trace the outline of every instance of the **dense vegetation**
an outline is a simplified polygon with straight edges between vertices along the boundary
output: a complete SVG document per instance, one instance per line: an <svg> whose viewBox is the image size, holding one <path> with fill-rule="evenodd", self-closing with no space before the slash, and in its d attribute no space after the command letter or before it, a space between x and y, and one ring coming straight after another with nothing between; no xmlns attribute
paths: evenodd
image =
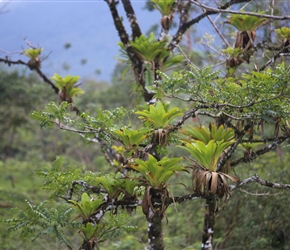
<svg viewBox="0 0 290 250"><path fill-rule="evenodd" d="M42 49L32 45L22 53L28 57L27 62L6 57L0 59L3 64L21 65L34 73L22 72L6 67L1 68L0 81L1 136L0 146L1 182L0 186L1 238L1 246L6 249L113 249L117 247L123 249L165 249L288 249L290 229L286 219L289 214L289 172L287 164L289 160L289 113L290 79L288 61L290 38L290 30L282 21L288 19L280 2L275 6L275 1L258 3L240 0L208 5L195 1L176 2L152 0L147 7L151 11L153 6L161 12L160 33L142 34L130 1L121 1L131 25L132 37L128 35L119 16L116 2L106 0L121 41L119 45L123 60L116 67L111 85L87 80L80 89L78 76L44 76L41 67ZM190 39L191 27L198 29L198 23L207 17L218 36L213 43L213 34L203 38L205 50L198 53L181 42L183 37ZM256 9L265 9L271 6L264 12L252 12ZM223 25L229 25L222 31Z"/></svg>

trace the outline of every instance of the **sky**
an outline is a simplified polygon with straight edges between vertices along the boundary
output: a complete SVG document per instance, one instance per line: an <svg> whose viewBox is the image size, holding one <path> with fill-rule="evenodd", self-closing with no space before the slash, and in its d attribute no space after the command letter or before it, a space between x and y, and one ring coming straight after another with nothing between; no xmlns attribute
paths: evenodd
<svg viewBox="0 0 290 250"><path fill-rule="evenodd" d="M49 77L56 73L63 74L78 75L82 78L110 81L113 70L116 63L119 52L117 44L119 40L108 6L103 0L25 0L11 0L5 7L0 15L0 28L1 32L0 47L0 57L7 55L14 60L22 59L27 60L25 57L18 54L24 49L28 48L25 38L35 46L44 48L43 55L49 56L42 62L42 69ZM159 22L160 15L157 11L150 13L143 9L145 5L145 0L134 0L132 4L135 10L142 31L147 32L150 26ZM121 5L119 4L120 14L124 17L125 27L129 26ZM68 50L63 47L68 42L72 45ZM3 5L8 1L0 1L0 10ZM83 58L88 62L84 65L80 65ZM69 66L69 70L65 71L63 65L65 64ZM96 70L100 70L101 74L96 74ZM150 14L150 22L147 20Z"/></svg>

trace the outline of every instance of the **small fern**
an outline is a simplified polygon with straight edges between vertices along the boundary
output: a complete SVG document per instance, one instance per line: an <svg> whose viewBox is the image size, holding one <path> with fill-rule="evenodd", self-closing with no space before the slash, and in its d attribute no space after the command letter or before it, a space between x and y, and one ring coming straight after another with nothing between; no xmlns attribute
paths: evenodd
<svg viewBox="0 0 290 250"><path fill-rule="evenodd" d="M25 211L17 208L14 209L18 212L18 216L12 219L3 220L2 222L6 223L10 225L9 231L16 231L21 230L20 237L23 238L27 238L33 235L32 241L36 240L40 236L49 234L53 234L57 237L60 242L65 244L69 249L72 249L69 244L67 239L64 234L63 228L70 224L69 219L70 213L72 212L72 208L70 208L66 205L56 208L47 208L47 200L37 205L33 205L33 204L26 200L27 205ZM35 235L36 231L39 233Z"/></svg>
<svg viewBox="0 0 290 250"><path fill-rule="evenodd" d="M67 112L69 105L67 102L63 102L59 105L58 106L55 102L51 102L46 106L45 111L34 111L30 114L32 118L41 122L40 126L43 128L44 127L53 127L53 125L57 122L64 121L62 122L69 123L73 123L73 120L72 120L68 117Z"/></svg>

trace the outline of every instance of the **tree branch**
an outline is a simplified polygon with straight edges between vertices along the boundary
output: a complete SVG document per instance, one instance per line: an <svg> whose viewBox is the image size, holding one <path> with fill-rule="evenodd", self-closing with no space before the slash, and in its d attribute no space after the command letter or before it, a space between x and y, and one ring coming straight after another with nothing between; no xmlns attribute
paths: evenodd
<svg viewBox="0 0 290 250"><path fill-rule="evenodd" d="M230 185L230 191L234 190L235 189L255 182L261 185L277 189L290 189L290 184L282 184L268 181L268 180L261 179L256 173L255 175L248 178L236 184Z"/></svg>
<svg viewBox="0 0 290 250"><path fill-rule="evenodd" d="M234 14L243 15L255 16L257 17L269 19L276 20L289 20L290 18L290 16L276 16L264 14L260 14L252 12L245 12L229 10L225 10L227 9L223 7L217 9L204 5L199 2L195 0L190 0L191 2L192 3L206 10L211 14L222 13Z"/></svg>
<svg viewBox="0 0 290 250"><path fill-rule="evenodd" d="M141 36L142 34L141 30L137 21L135 13L133 8L132 7L130 0L122 0L123 6L126 13L126 15L130 23L132 31L132 40L133 40L137 37Z"/></svg>
<svg viewBox="0 0 290 250"><path fill-rule="evenodd" d="M59 92L59 90L46 76L39 68L33 68L37 73L43 80L43 81L47 83L52 87L56 94L60 93ZM0 62L3 62L9 66L14 65L24 65L31 69L28 64L20 60L14 61L7 59L9 58L2 59L4 58L0 58Z"/></svg>
<svg viewBox="0 0 290 250"><path fill-rule="evenodd" d="M225 165L229 158L230 158L237 148L241 141L244 136L249 129L251 125L249 124L247 125L246 125L242 132L238 135L238 137L236 141L229 149L225 154L219 161L217 165L217 172L221 171L221 168Z"/></svg>
<svg viewBox="0 0 290 250"><path fill-rule="evenodd" d="M107 3L110 9L111 14L114 21L114 24L122 43L124 44L127 54L129 58L132 63L135 75L135 78L138 84L141 86L143 93L144 98L146 102L150 102L152 98L154 95L154 93L151 93L146 89L144 75L144 63L138 56L134 51L130 44L129 36L128 35L124 27L116 7L117 2L113 0L105 0ZM137 32L136 29L135 32ZM137 33L134 34L137 35Z"/></svg>
<svg viewBox="0 0 290 250"><path fill-rule="evenodd" d="M186 31L189 28L194 24L199 22L200 21L204 18L210 15L216 14L216 13L220 12L219 10L227 9L229 7L233 5L239 3L248 2L251 0L232 0L226 3L218 9L213 9L218 11L208 11L204 12L198 16L189 21L182 24L181 23L176 33L173 37L173 38L168 47L169 50L173 50L180 42L183 35ZM196 4L195 1L191 0L192 3Z"/></svg>
<svg viewBox="0 0 290 250"><path fill-rule="evenodd" d="M228 47L232 48L232 47L220 31L213 21L210 16L207 16L208 19L218 34L223 41Z"/></svg>
<svg viewBox="0 0 290 250"><path fill-rule="evenodd" d="M186 120L190 118L194 118L196 115L196 113L199 109L204 108L208 108L208 105L200 105L194 108L195 109L190 110L177 122L169 129L169 133L174 131L181 127L185 122Z"/></svg>
<svg viewBox="0 0 290 250"><path fill-rule="evenodd" d="M163 205L167 206L174 203L183 203L181 202L202 198L202 195L197 193L192 193L194 194L181 195L183 196L170 197L166 198L165 202L164 204L160 197L160 199L156 199L156 198L152 199L152 205L155 207L159 207ZM99 194L97 193L102 193L106 194L107 193L105 189L97 187L98 186L93 186L82 180L76 180L72 182L71 187L70 187L66 197L61 197L67 201L72 199L72 198L74 191L76 185L79 185L86 189L91 191L94 193ZM112 208L116 208L120 207L124 208L129 207L142 206L142 200L138 201L139 200L117 200L110 204Z"/></svg>
<svg viewBox="0 0 290 250"><path fill-rule="evenodd" d="M73 181L69 190L66 197L61 197L63 198L67 201L72 199L72 194L73 196L74 190L76 185L79 185L88 190L90 190L94 193L106 193L106 191L105 190L95 186L93 186L89 184L82 180L76 180L74 181Z"/></svg>
<svg viewBox="0 0 290 250"><path fill-rule="evenodd" d="M242 163L244 163L255 160L255 159L264 154L274 149L279 145L285 141L286 139L290 137L289 135L285 136L282 136L275 139L274 142L265 147L264 148L254 152L251 156L250 158L246 157L242 157L239 159L231 163L231 167L234 167Z"/></svg>
<svg viewBox="0 0 290 250"><path fill-rule="evenodd" d="M270 65L274 64L279 57L284 56L282 55L286 53L283 53L284 50L290 47L290 46L286 46L288 47L279 48L281 49L269 60L261 67L260 67L259 71L263 71L267 67ZM286 56L290 56L288 55L283 55Z"/></svg>

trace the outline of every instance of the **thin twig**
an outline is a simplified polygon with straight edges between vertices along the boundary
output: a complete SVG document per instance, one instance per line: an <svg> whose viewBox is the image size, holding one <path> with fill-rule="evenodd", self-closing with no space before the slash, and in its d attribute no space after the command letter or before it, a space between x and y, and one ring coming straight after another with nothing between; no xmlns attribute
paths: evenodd
<svg viewBox="0 0 290 250"><path fill-rule="evenodd" d="M244 6L243 6L238 10L241 11L247 7L252 1L253 0L250 0L250 1L244 4Z"/></svg>
<svg viewBox="0 0 290 250"><path fill-rule="evenodd" d="M272 194L270 192L264 193L252 193L242 189L240 189L237 191L244 193L248 195L255 196L274 196L281 195L283 192L284 191L276 193Z"/></svg>
<svg viewBox="0 0 290 250"><path fill-rule="evenodd" d="M290 18L290 16L289 15L279 16L274 16L265 14L261 14L252 12L244 12L229 10L225 10L220 8L218 9L207 6L200 3L195 0L190 0L191 2L192 3L208 11L215 13L224 13L241 15L245 15L254 16L262 18L270 19L275 20L289 20Z"/></svg>
<svg viewBox="0 0 290 250"><path fill-rule="evenodd" d="M177 49L178 47L178 49L182 54L185 58L189 65L190 64L191 65L198 70L199 70L201 69L194 64L193 65L193 61L192 63L190 59L181 48L178 44L176 47Z"/></svg>
<svg viewBox="0 0 290 250"><path fill-rule="evenodd" d="M267 180L261 179L256 173L255 175L248 178L236 184L230 185L230 189L231 191L235 189L255 182L260 184L261 185L277 189L290 189L290 184L283 184L279 183L271 182Z"/></svg>
<svg viewBox="0 0 290 250"><path fill-rule="evenodd" d="M283 51L290 48L290 46L286 46L286 47L281 48L276 54L261 67L260 66L259 71L262 71L267 68L267 66L274 64L276 60L280 57L281 57L281 54L283 54Z"/></svg>
<svg viewBox="0 0 290 250"><path fill-rule="evenodd" d="M261 149L255 152L250 158L250 159L245 157L241 157L241 158L231 163L231 167L235 167L240 164L243 163L249 162L254 160L260 156L263 155L268 152L274 149L279 145L285 141L286 139L290 138L290 135L286 135L288 136L282 136L275 139L272 143Z"/></svg>
<svg viewBox="0 0 290 250"><path fill-rule="evenodd" d="M207 16L208 19L216 31L220 37L228 47L232 48L232 47L220 31L213 21L210 16Z"/></svg>

